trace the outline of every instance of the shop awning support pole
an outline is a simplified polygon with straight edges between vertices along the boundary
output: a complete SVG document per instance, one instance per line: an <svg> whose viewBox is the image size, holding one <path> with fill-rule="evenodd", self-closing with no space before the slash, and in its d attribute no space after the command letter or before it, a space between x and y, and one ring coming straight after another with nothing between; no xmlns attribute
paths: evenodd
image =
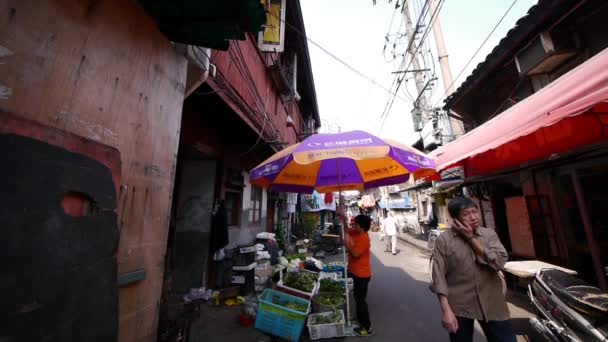
<svg viewBox="0 0 608 342"><path fill-rule="evenodd" d="M346 246L341 247L343 251L344 269L344 279L346 302L346 309L347 311L346 316L347 326L350 327L351 325L350 315L349 290L347 272L348 266L347 261L346 250ZM343 207L341 187L341 177L340 160L338 157L337 161L338 183L339 196L338 197L339 204L338 212L343 215L346 214L342 211ZM345 225L347 224L347 220L343 220L341 225L342 241L344 241L345 235Z"/></svg>
<svg viewBox="0 0 608 342"><path fill-rule="evenodd" d="M604 274L601 262L599 250L597 243L594 238L591 220L585 200L583 189L576 171L572 171L571 175L575 190L580 214L583 221L583 224L589 248L599 285L603 291L607 291L606 275Z"/></svg>

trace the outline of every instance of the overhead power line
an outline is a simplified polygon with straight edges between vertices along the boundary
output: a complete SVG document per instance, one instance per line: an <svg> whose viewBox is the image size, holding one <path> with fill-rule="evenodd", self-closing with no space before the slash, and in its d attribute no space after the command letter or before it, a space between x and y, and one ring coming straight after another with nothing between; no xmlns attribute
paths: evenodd
<svg viewBox="0 0 608 342"><path fill-rule="evenodd" d="M428 24L424 31L421 39L415 50L411 55L410 62L404 70L403 76L401 78L397 77L393 83L396 81L396 89L393 97L389 99L381 116L382 122L380 128L380 132L382 131L385 122L392 108L395 98L400 87L406 76L407 71L409 70L413 63L414 59L427 38L433 25L433 23L438 16L446 0L440 0L440 2L433 13L432 13ZM419 27L421 27L425 17L428 15L430 7L426 0L421 13L409 42L407 51L409 51L415 40L414 36ZM402 65L405 64L405 57L402 63Z"/></svg>
<svg viewBox="0 0 608 342"><path fill-rule="evenodd" d="M440 103L442 99L448 92L458 79L464 72L469 65L477 55L502 22L517 2L519 0L514 0L503 15L490 32L485 38L484 40L478 48L458 74L454 79L452 83L446 88L444 93L443 93L434 107L435 107Z"/></svg>
<svg viewBox="0 0 608 342"><path fill-rule="evenodd" d="M302 37L325 53L332 58L357 75L367 80L374 85L379 88L390 94L392 94L391 90L379 83L374 79L366 75L328 50L310 38L300 30L298 28L272 13L269 12L269 14L280 20L288 26ZM403 97L398 96L396 97L405 102L409 103L409 101Z"/></svg>

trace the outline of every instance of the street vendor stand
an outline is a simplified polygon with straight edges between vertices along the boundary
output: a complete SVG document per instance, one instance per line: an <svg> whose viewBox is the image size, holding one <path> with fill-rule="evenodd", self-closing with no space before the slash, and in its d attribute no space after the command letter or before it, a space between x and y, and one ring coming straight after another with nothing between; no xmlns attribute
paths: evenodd
<svg viewBox="0 0 608 342"><path fill-rule="evenodd" d="M321 193L339 192L340 214L346 214L342 191L349 190L361 190L403 183L412 175L416 178L423 178L434 174L434 161L421 152L407 145L386 139L381 139L364 131L352 131L338 134L314 134L297 144L285 148L256 167L250 173L250 182L255 185L271 189L276 192L306 193L310 194L314 191ZM347 319L350 325L350 316L348 288L345 292L347 303ZM344 266L347 267L347 255L343 247ZM341 224L341 236L345 236L344 230L346 226Z"/></svg>

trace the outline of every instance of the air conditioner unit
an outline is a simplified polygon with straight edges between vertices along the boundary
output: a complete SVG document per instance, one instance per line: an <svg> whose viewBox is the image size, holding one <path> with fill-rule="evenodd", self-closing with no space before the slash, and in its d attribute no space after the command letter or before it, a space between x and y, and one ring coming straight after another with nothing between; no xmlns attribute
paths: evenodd
<svg viewBox="0 0 608 342"><path fill-rule="evenodd" d="M573 43L569 41L561 42L557 42L553 40L549 32L544 31L537 36L524 48L516 55L515 60L518 71L521 76L528 76L549 73L564 63L577 54L576 50L572 47Z"/></svg>

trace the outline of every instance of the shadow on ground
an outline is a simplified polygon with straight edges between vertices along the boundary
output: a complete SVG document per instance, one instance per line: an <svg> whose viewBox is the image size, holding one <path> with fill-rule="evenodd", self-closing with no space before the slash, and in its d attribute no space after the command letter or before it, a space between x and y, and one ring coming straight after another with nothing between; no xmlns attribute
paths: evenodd
<svg viewBox="0 0 608 342"><path fill-rule="evenodd" d="M429 289L429 256L404 243L399 243L399 253L395 255L383 252L385 244L379 240L377 234L371 233L373 278L369 286L368 301L374 334L368 341L448 341L449 337L441 325L439 308L436 297ZM236 342L279 341L252 328L239 326L238 317L242 308L219 308L203 305L201 309L201 317L193 325L189 342L207 341L212 342ZM542 341L529 324L530 306L526 296L519 293L509 293L508 298L512 315L512 323L520 341ZM486 341L477 325L474 341ZM341 260L341 254L326 257L326 262ZM301 341L309 341L306 326ZM339 339L346 342L357 338L354 337ZM351 300L351 315L354 316L354 304Z"/></svg>

